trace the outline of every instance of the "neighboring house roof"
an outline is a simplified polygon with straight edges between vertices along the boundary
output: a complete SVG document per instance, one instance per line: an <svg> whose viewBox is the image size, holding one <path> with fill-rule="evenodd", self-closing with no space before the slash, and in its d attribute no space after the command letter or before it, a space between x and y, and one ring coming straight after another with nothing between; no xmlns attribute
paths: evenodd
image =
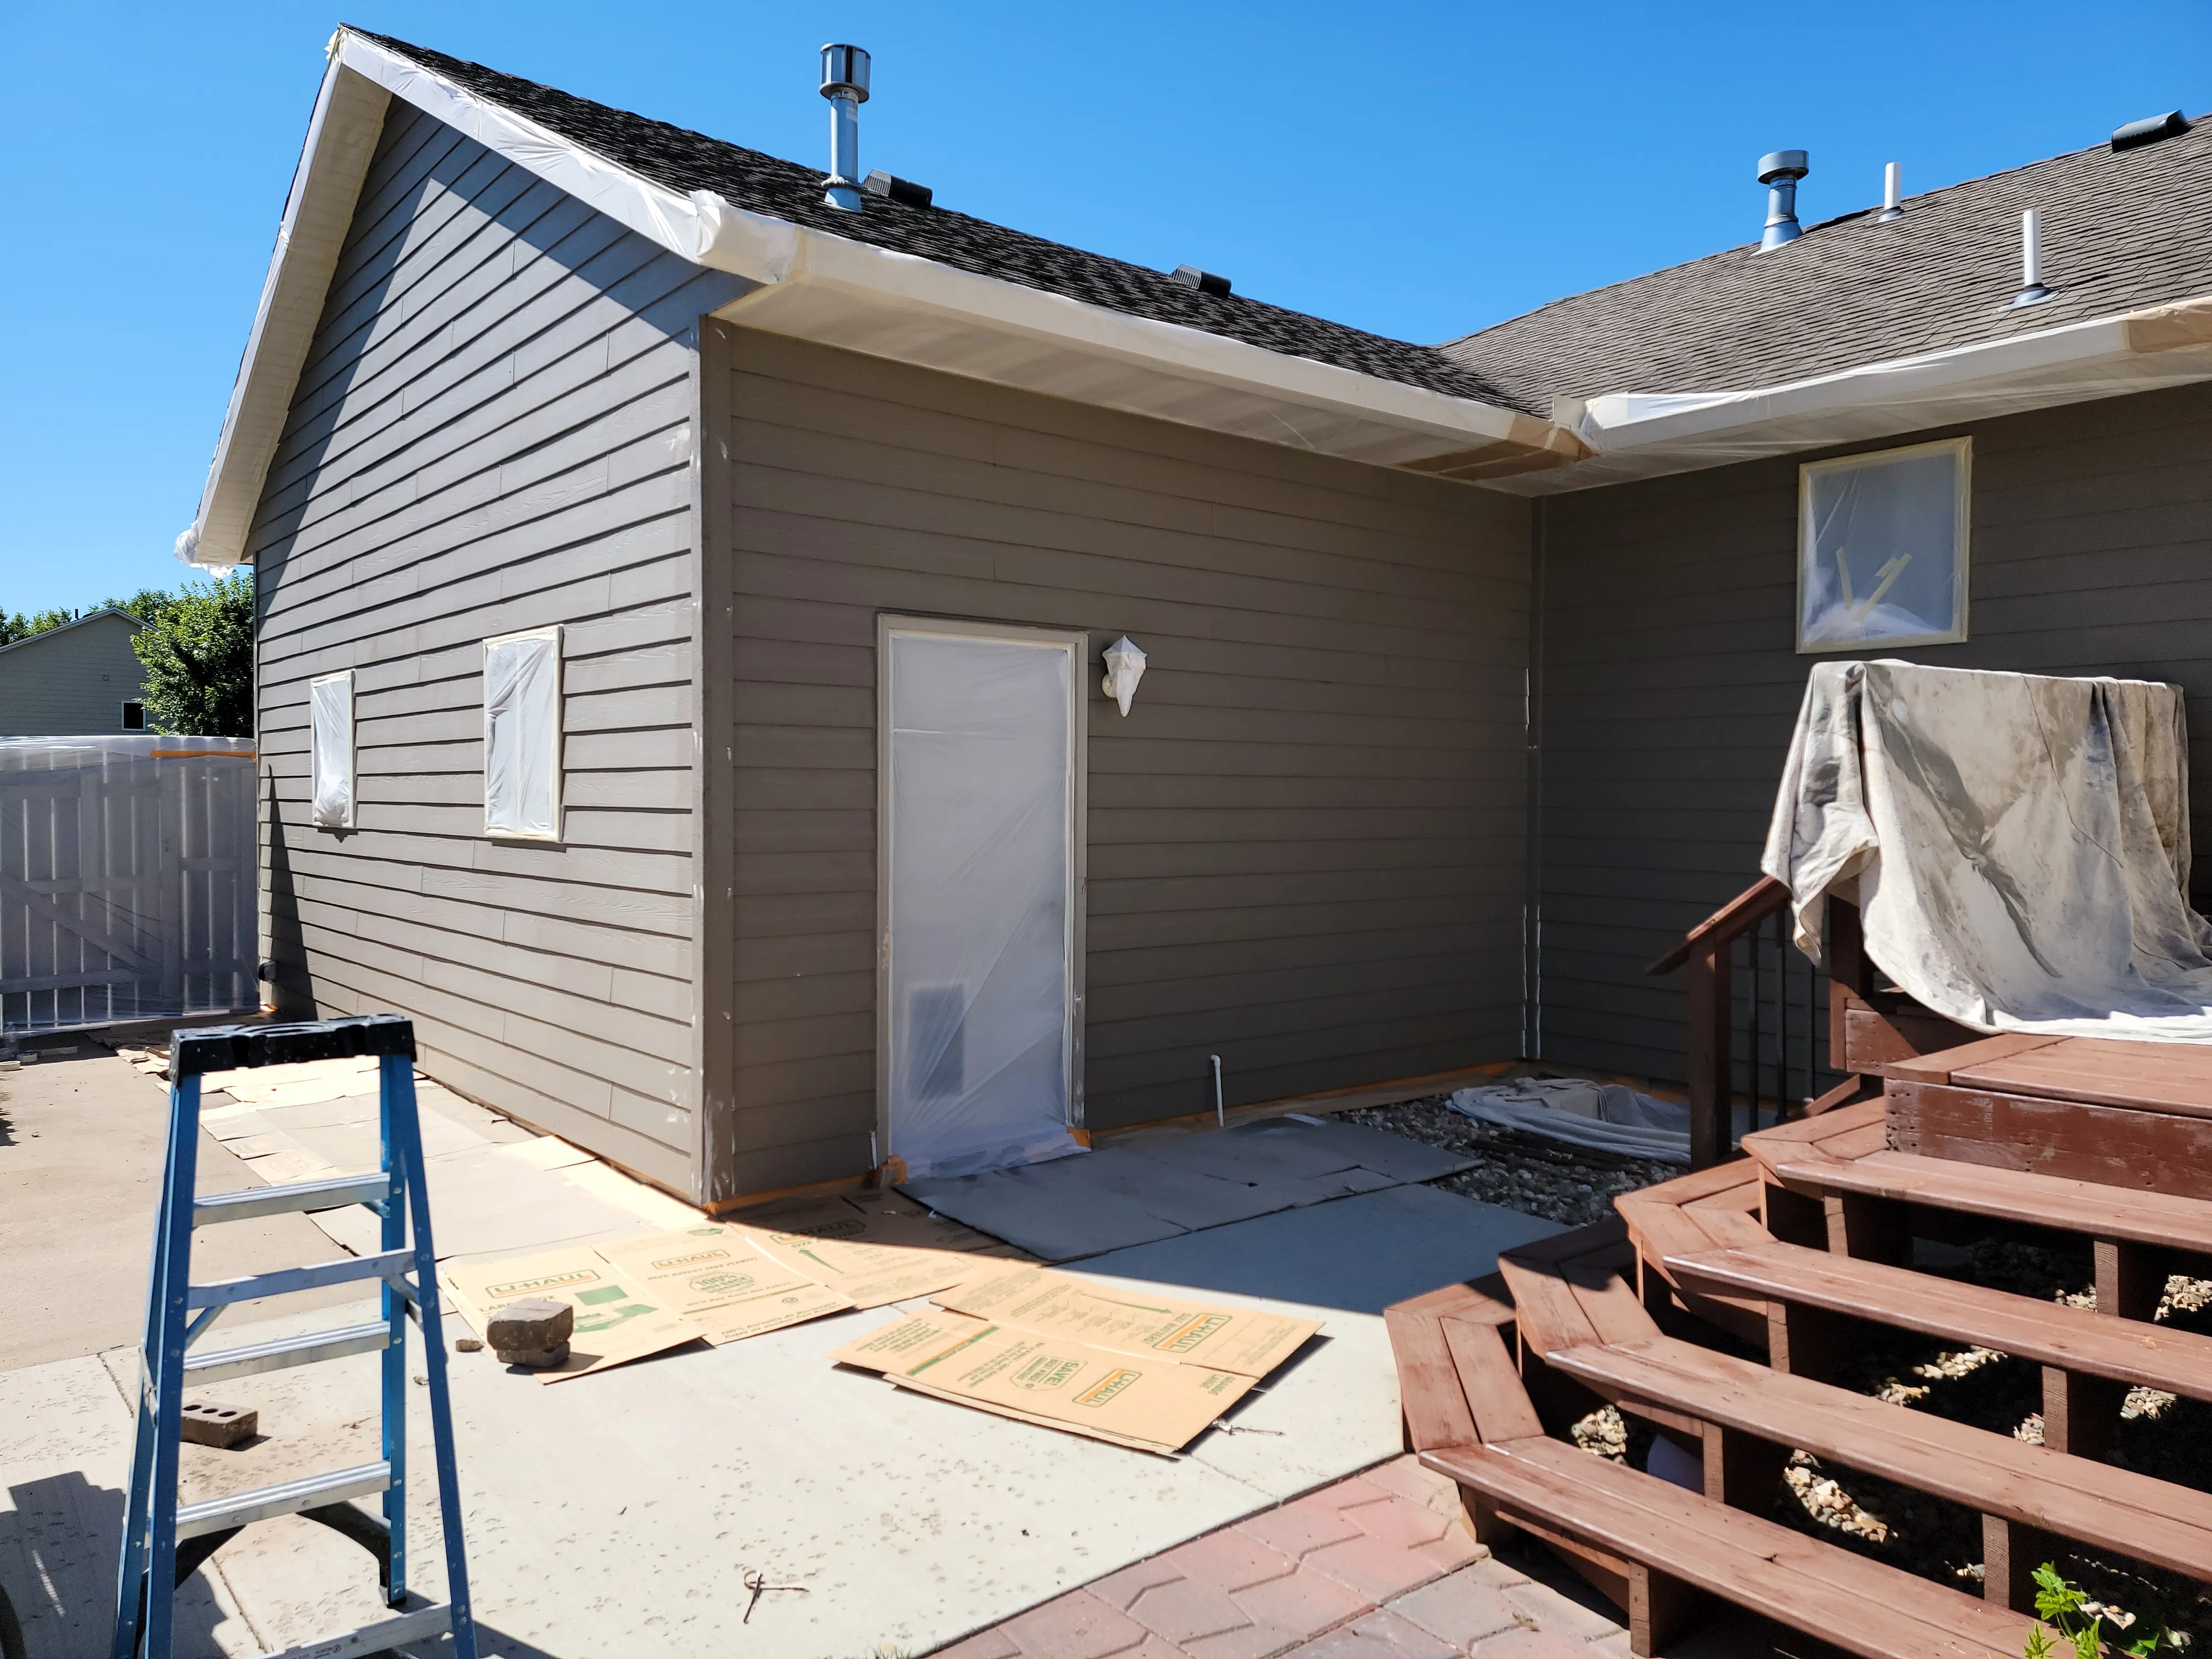
<svg viewBox="0 0 2212 1659"><path fill-rule="evenodd" d="M42 644L106 618L118 618L126 623L134 633L145 625L140 619L118 608L110 606L92 611L69 623L56 625L0 647L0 654L21 651L27 647Z"/></svg>
<svg viewBox="0 0 2212 1659"><path fill-rule="evenodd" d="M940 206L914 207L871 195L860 215L823 203L823 171L610 106L392 38L358 31L362 35L642 176L678 191L712 191L731 203L799 225L1160 322L1165 322L1449 395L1495 403L1497 392L1480 371L1449 358L1434 347L1395 340L1240 295L1213 297L1177 282L1166 273L1056 243Z"/></svg>
<svg viewBox="0 0 2212 1659"><path fill-rule="evenodd" d="M1445 344L1443 353L1492 382L1514 407L1548 410L1553 395L1735 391L1795 382L1851 368L2025 335L2212 293L2212 120L2185 133L2115 154L2105 144L1910 198L1899 218L1882 223L1873 208L1811 226L1802 238L1765 253L1754 243L1566 298ZM2021 286L2021 214L2039 210L2050 301L2014 309L2010 303ZM1756 222L1759 193L1745 190L1746 227Z"/></svg>

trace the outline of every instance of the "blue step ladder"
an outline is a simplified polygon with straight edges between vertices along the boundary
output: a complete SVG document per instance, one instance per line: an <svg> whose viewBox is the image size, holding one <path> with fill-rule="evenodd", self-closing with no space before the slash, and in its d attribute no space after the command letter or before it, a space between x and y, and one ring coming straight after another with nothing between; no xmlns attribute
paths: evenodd
<svg viewBox="0 0 2212 1659"><path fill-rule="evenodd" d="M210 1028L174 1033L170 1048L171 1120L143 1339L135 1448L118 1581L113 1659L170 1659L174 1587L248 1523L291 1513L317 1521L366 1547L377 1559L386 1605L404 1607L406 1595L406 1324L410 1315L420 1326L434 1443L449 1600L289 1650L275 1659L344 1659L451 1633L453 1659L475 1659L435 1267L413 1079L414 1038L406 1018L385 1015L307 1024ZM179 1415L188 1388L379 1350L382 1352L380 1460L179 1507ZM379 1059L381 1151L378 1172L195 1197L201 1077L213 1072L364 1055ZM198 1285L191 1281L191 1235L195 1227L278 1213L331 1208L358 1202L381 1217L380 1253ZM253 1298L369 1279L381 1281L381 1317L373 1322L215 1351L187 1352L226 1307ZM381 1522L349 1500L381 1493Z"/></svg>

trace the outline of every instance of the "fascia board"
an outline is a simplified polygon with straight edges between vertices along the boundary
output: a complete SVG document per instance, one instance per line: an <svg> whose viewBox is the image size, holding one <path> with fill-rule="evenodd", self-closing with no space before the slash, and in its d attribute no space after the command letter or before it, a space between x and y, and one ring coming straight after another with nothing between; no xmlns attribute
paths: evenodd
<svg viewBox="0 0 2212 1659"><path fill-rule="evenodd" d="M219 568L240 562L262 484L278 442L380 130L390 94L384 88L331 62L326 69L280 224L270 262L195 522L178 538L177 555L187 562Z"/></svg>

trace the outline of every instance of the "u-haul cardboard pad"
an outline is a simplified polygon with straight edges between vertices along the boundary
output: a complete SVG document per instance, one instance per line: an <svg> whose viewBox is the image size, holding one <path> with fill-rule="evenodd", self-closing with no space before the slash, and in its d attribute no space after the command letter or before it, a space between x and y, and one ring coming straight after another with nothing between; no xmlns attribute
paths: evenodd
<svg viewBox="0 0 2212 1659"><path fill-rule="evenodd" d="M1137 1287L1109 1285L1030 1266L993 1270L936 1296L937 1310L908 1317L855 1340L831 1356L834 1361L878 1371L898 1385L999 1413L1147 1450L1172 1454L1188 1443L1322 1328L1319 1323L1268 1312L1194 1304Z"/></svg>
<svg viewBox="0 0 2212 1659"><path fill-rule="evenodd" d="M491 1315L510 1302L537 1295L567 1301L577 1309L569 1361L537 1374L543 1382L565 1380L699 1340L722 1345L828 1315L947 1290L981 1273L1003 1272L1008 1263L963 1252L775 1232L728 1223L704 1222L663 1233L492 1262L447 1261L441 1273L464 1317L483 1336Z"/></svg>

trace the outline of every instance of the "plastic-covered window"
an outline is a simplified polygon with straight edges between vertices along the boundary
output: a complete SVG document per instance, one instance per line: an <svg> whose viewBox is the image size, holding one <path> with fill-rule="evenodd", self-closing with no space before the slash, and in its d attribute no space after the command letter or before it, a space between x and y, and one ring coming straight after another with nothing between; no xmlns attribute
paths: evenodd
<svg viewBox="0 0 2212 1659"><path fill-rule="evenodd" d="M483 646L485 827L489 835L549 840L559 838L561 799L561 635L557 627L485 640Z"/></svg>
<svg viewBox="0 0 2212 1659"><path fill-rule="evenodd" d="M349 672L314 678L310 684L312 734L311 820L317 827L339 829L355 828L356 805L353 673Z"/></svg>
<svg viewBox="0 0 2212 1659"><path fill-rule="evenodd" d="M1963 438L1802 465L1801 468L1798 651L1812 653L1963 641L1966 638L1971 441Z"/></svg>

